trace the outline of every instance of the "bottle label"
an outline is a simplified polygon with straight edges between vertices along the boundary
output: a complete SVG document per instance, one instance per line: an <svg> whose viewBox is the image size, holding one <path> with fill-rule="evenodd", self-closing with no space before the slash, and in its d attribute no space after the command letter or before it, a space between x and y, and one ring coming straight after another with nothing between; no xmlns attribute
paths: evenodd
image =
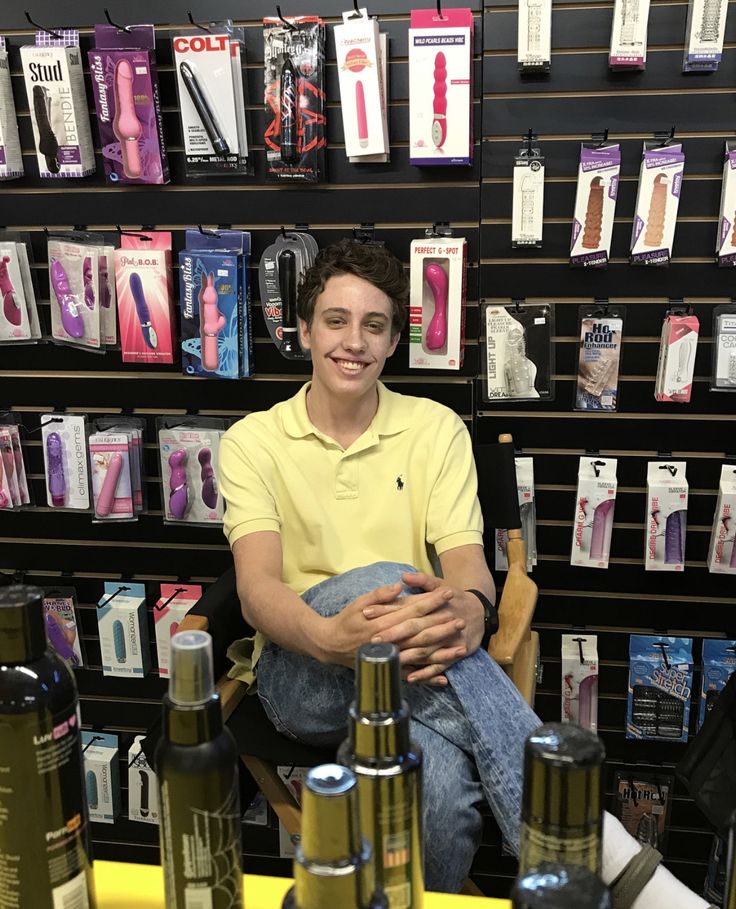
<svg viewBox="0 0 736 909"><path fill-rule="evenodd" d="M210 784L198 788L180 778L173 784L164 779L161 785L161 798L164 872L166 887L166 906L170 909L239 909L242 905L242 889L239 790L237 776L223 780L214 775L206 781Z"/></svg>
<svg viewBox="0 0 736 909"><path fill-rule="evenodd" d="M519 865L521 869L527 870L544 862L577 865L585 867L595 874L599 874L601 869L601 843L599 833L596 829L592 833L563 837L552 832L546 832L532 827L526 823L522 823Z"/></svg>
<svg viewBox="0 0 736 909"><path fill-rule="evenodd" d="M89 852L89 831L84 801L79 721L75 703L54 715L35 712L0 716L0 909L87 909L92 885Z"/></svg>

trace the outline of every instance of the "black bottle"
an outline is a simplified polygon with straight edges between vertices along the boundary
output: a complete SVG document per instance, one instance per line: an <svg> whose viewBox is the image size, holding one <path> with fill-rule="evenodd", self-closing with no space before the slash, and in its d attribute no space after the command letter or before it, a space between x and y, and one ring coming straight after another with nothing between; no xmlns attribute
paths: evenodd
<svg viewBox="0 0 736 909"><path fill-rule="evenodd" d="M595 874L600 874L602 857L602 785L601 770L605 755L604 747L596 735L589 730L575 724L549 723L538 728L526 739L525 748L524 783L519 865L520 874L544 862L583 866Z"/></svg>
<svg viewBox="0 0 736 909"><path fill-rule="evenodd" d="M611 893L598 876L580 866L568 866L549 863L544 863L517 879L511 894L513 909L614 909Z"/></svg>
<svg viewBox="0 0 736 909"><path fill-rule="evenodd" d="M730 818L727 844L727 865L726 888L724 904L724 909L736 909L736 812L734 812Z"/></svg>
<svg viewBox="0 0 736 909"><path fill-rule="evenodd" d="M351 769L357 777L361 825L364 835L374 847L377 889L385 894L390 909L422 909L424 896L423 868L421 781L422 751L410 742L410 717L407 703L402 698L398 648L392 644L367 644L358 651L356 669L356 698L350 707L347 738L338 750L338 761Z"/></svg>
<svg viewBox="0 0 736 909"><path fill-rule="evenodd" d="M4 905L31 909L52 909L60 904L92 909L96 906L92 866L88 813L85 796L76 683L67 665L47 647L41 589L16 585L0 590L0 886L0 902Z"/></svg>
<svg viewBox="0 0 736 909"><path fill-rule="evenodd" d="M163 698L163 735L155 752L155 766L159 789L161 817L160 840L167 909L188 909L193 905L214 909L242 909L242 859L237 748L231 732L223 725L220 697L214 686L211 636L203 631L184 631L172 636L169 692Z"/></svg>
<svg viewBox="0 0 736 909"><path fill-rule="evenodd" d="M374 870L372 850L367 840L361 837L355 775L348 768L335 764L326 764L311 769L307 775L303 791L301 836L297 844L294 865L295 883L284 899L281 909L387 909L386 898L374 893Z"/></svg>

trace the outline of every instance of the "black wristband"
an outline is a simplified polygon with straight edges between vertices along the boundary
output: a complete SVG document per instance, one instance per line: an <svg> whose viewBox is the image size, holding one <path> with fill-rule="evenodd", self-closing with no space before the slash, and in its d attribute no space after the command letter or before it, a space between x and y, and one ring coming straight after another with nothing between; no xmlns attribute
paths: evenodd
<svg viewBox="0 0 736 909"><path fill-rule="evenodd" d="M484 612L484 632L480 647L486 651L492 637L497 631L499 626L498 613L494 605L486 595L477 589L467 589L466 591L476 596L482 605Z"/></svg>

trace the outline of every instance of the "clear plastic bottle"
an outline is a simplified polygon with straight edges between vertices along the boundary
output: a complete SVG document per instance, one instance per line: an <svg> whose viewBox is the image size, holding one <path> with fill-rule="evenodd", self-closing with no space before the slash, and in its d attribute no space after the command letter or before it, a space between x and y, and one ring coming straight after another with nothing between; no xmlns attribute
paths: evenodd
<svg viewBox="0 0 736 909"><path fill-rule="evenodd" d="M0 908L5 909L56 909L60 906L72 906L76 909L96 909L87 806L85 796L77 691L74 677L66 664L47 647L42 596L40 588L16 585L0 589Z"/></svg>

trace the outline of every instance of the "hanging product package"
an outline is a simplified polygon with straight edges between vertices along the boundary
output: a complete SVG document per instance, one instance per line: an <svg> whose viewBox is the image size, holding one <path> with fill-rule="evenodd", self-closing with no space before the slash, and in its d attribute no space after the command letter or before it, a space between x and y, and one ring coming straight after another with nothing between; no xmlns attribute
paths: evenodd
<svg viewBox="0 0 736 909"><path fill-rule="evenodd" d="M245 115L245 100L243 83L244 47L243 29L234 28L231 19L213 23L202 29L187 29L173 35L174 61L184 143L187 176L224 176L251 173Z"/></svg>
<svg viewBox="0 0 736 909"><path fill-rule="evenodd" d="M121 800L118 735L85 730L82 733L82 751L84 760L85 780L90 819L97 823L114 824L121 807Z"/></svg>
<svg viewBox="0 0 736 909"><path fill-rule="evenodd" d="M87 427L85 415L51 413L41 414L42 445L47 496L46 504L53 509L90 510L90 490L87 455Z"/></svg>
<svg viewBox="0 0 736 909"><path fill-rule="evenodd" d="M721 468L720 479L708 554L708 568L711 573L736 574L736 467L732 464L723 464Z"/></svg>
<svg viewBox="0 0 736 909"><path fill-rule="evenodd" d="M145 418L117 415L108 417L99 417L94 420L93 427L93 432L99 434L103 439L112 434L121 433L127 438L129 451L131 482L131 492L134 515L139 515L146 507L146 488L143 478L143 446L146 423Z"/></svg>
<svg viewBox="0 0 736 909"><path fill-rule="evenodd" d="M531 134L525 145L520 148L514 160L512 198L512 248L527 247L540 248L542 244L544 195L545 162L540 146L533 144Z"/></svg>
<svg viewBox="0 0 736 909"><path fill-rule="evenodd" d="M680 143L664 145L660 142L645 142L640 172L635 213L631 236L630 261L632 265L668 266L671 258L684 171L685 157Z"/></svg>
<svg viewBox="0 0 736 909"><path fill-rule="evenodd" d="M340 89L342 118L346 153L351 163L387 163L390 154L388 130L386 66L387 48L387 35L379 31L378 19L368 17L366 9L361 9L358 16L353 10L343 13L343 23L335 26L334 33Z"/></svg>
<svg viewBox="0 0 736 909"><path fill-rule="evenodd" d="M150 668L150 653L145 585L141 583L133 583L117 581L105 581L103 595L97 605L97 618L100 644L103 676L144 678Z"/></svg>
<svg viewBox="0 0 736 909"><path fill-rule="evenodd" d="M517 60L519 71L524 74L546 73L550 71L551 55L552 0L521 0L518 5Z"/></svg>
<svg viewBox="0 0 736 909"><path fill-rule="evenodd" d="M430 235L423 239L412 241L410 251L409 364L410 368L425 368L459 370L463 364L465 341L467 242L465 238Z"/></svg>
<svg viewBox="0 0 736 909"><path fill-rule="evenodd" d="M42 338L38 313L36 291L33 273L31 267L31 253L30 240L17 232L0 230L0 296L2 300L0 311L0 344L11 343L35 343Z"/></svg>
<svg viewBox="0 0 736 909"><path fill-rule="evenodd" d="M123 362L162 363L174 363L174 332L173 291L171 265L171 236L170 232L150 231L132 232L124 230L121 234L121 245L114 254L117 301Z"/></svg>
<svg viewBox="0 0 736 909"><path fill-rule="evenodd" d="M620 821L630 835L640 843L664 852L667 845L669 830L669 820L673 797L674 777L669 774L656 774L640 771L638 767L623 771L616 771L614 775L614 794L613 813Z"/></svg>
<svg viewBox="0 0 736 909"><path fill-rule="evenodd" d="M89 448L95 521L115 521L136 520L142 508L142 486L141 463L142 431L123 417L116 424L113 419L95 421L94 431L89 437Z"/></svg>
<svg viewBox="0 0 736 909"><path fill-rule="evenodd" d="M536 527L536 512L534 484L533 457L515 457L515 466L522 537L525 545L527 568L530 573L537 562ZM504 528L495 528L495 570L508 571L507 545L508 541L508 530Z"/></svg>
<svg viewBox="0 0 736 909"><path fill-rule="evenodd" d="M164 523L184 522L207 526L220 526L223 520L224 506L216 474L220 441L226 427L224 420L216 418L193 417L169 418L164 417L157 420L162 483L162 500L164 504Z"/></svg>
<svg viewBox="0 0 736 909"><path fill-rule="evenodd" d="M629 680L626 739L687 742L693 680L692 639L671 637L640 635L630 635Z"/></svg>
<svg viewBox="0 0 736 909"><path fill-rule="evenodd" d="M55 342L97 352L105 352L102 342L100 285L100 266L99 259L104 249L104 239L102 235L83 232L75 232L61 236L49 236L48 253L52 336Z"/></svg>
<svg viewBox="0 0 736 909"><path fill-rule="evenodd" d="M5 38L0 35L0 180L8 180L23 176L24 170L15 106L12 89L11 75Z"/></svg>
<svg viewBox="0 0 736 909"><path fill-rule="evenodd" d="M471 165L473 160L473 64L474 22L470 8L444 9L440 15L433 9L411 9L409 36L409 134L410 164L424 166Z"/></svg>
<svg viewBox="0 0 736 909"><path fill-rule="evenodd" d="M485 365L482 388L482 399L489 402L503 400L551 400L555 397L552 376L554 365L553 354L554 304L550 302L534 303L518 301L511 305L486 304L482 332L485 349Z"/></svg>
<svg viewBox="0 0 736 909"><path fill-rule="evenodd" d="M312 359L309 350L302 349L299 337L297 313L297 289L304 273L313 263L318 251L316 241L310 234L299 231L282 231L264 252L259 265L259 289L263 315L272 341L284 358L291 359Z"/></svg>
<svg viewBox="0 0 736 909"><path fill-rule="evenodd" d="M712 370L710 391L731 391L736 390L736 305L728 304L715 307L713 311L712 352Z"/></svg>
<svg viewBox="0 0 736 909"><path fill-rule="evenodd" d="M95 47L88 52L88 56L106 179L111 183L165 184L169 182L169 170L164 141L160 96L155 58L155 34L153 25L131 25L121 29L115 26L97 24L95 28Z"/></svg>
<svg viewBox="0 0 736 909"><path fill-rule="evenodd" d="M197 585L162 583L160 587L160 596L154 607L154 619L159 676L168 678L170 667L170 641L184 618L202 596L202 585Z"/></svg>
<svg viewBox="0 0 736 909"><path fill-rule="evenodd" d="M645 570L672 571L683 571L685 566L685 547L689 485L686 478L686 461L667 462L649 462L647 466L647 510L645 516L646 539L645 544Z"/></svg>
<svg viewBox="0 0 736 909"><path fill-rule="evenodd" d="M716 256L718 267L731 267L736 265L736 140L726 140L725 147L719 214L718 231L716 242Z"/></svg>
<svg viewBox="0 0 736 909"><path fill-rule="evenodd" d="M721 61L725 34L728 0L689 0L683 60L683 72L712 72L718 69Z"/></svg>
<svg viewBox="0 0 736 909"><path fill-rule="evenodd" d="M80 627L77 619L78 613L76 590L70 587L60 587L58 588L44 588L43 593L43 606L47 639L51 648L70 668L84 667Z"/></svg>
<svg viewBox="0 0 736 909"><path fill-rule="evenodd" d="M703 639L701 686L698 715L698 729L703 725L706 715L714 709L716 702L736 669L736 641L720 639Z"/></svg>
<svg viewBox="0 0 736 909"><path fill-rule="evenodd" d="M179 253L179 266L182 348L182 370L185 375L235 379L249 376L252 371L252 331L250 317L250 289L248 280L251 234L244 231L223 229L206 233L201 230L186 230L186 248Z"/></svg>
<svg viewBox="0 0 736 909"><path fill-rule="evenodd" d="M561 645L562 700L561 707L561 722L572 722L596 732L598 713L598 684L599 666L597 646L597 635L586 634L563 634Z"/></svg>
<svg viewBox="0 0 736 909"><path fill-rule="evenodd" d="M571 239L570 262L571 266L594 267L606 267L610 257L612 235L619 182L621 157L619 143L589 142L581 145L575 205Z"/></svg>
<svg viewBox="0 0 736 909"><path fill-rule="evenodd" d="M608 569L617 487L617 459L585 456L579 459L578 481L572 545L570 565Z"/></svg>
<svg viewBox="0 0 736 909"><path fill-rule="evenodd" d="M146 756L142 749L142 742L145 736L137 735L130 747L127 756L128 778L128 820L152 824L159 824L159 817L158 784L155 773L148 763Z"/></svg>
<svg viewBox="0 0 736 909"><path fill-rule="evenodd" d="M17 418L11 414L7 414L2 417L4 422L0 423L0 509L15 509L30 505L32 489L29 485L21 440L21 424L12 421Z"/></svg>
<svg viewBox="0 0 736 909"><path fill-rule="evenodd" d="M324 55L325 31L322 19L315 16L264 19L264 101L266 116L264 138L267 166L266 179L279 182L319 182L325 178L326 118L326 99L324 83Z"/></svg>
<svg viewBox="0 0 736 909"><path fill-rule="evenodd" d="M644 70L646 66L647 48L647 35L650 0L615 0L609 54L609 66L616 70Z"/></svg>
<svg viewBox="0 0 736 909"><path fill-rule="evenodd" d="M584 305L579 308L579 354L574 409L580 411L617 411L619 395L619 377L625 308L617 304L600 303L592 305Z"/></svg>
<svg viewBox="0 0 736 909"><path fill-rule="evenodd" d="M691 396L699 331L699 320L689 309L685 311L679 308L673 308L667 312L663 323L655 388L655 400L688 404Z"/></svg>
<svg viewBox="0 0 736 909"><path fill-rule="evenodd" d="M37 31L35 37L35 46L27 45L21 47L21 59L33 130L40 176L50 178L83 177L95 172L95 161L83 72L78 29L62 29L56 31L57 37L46 31Z"/></svg>

